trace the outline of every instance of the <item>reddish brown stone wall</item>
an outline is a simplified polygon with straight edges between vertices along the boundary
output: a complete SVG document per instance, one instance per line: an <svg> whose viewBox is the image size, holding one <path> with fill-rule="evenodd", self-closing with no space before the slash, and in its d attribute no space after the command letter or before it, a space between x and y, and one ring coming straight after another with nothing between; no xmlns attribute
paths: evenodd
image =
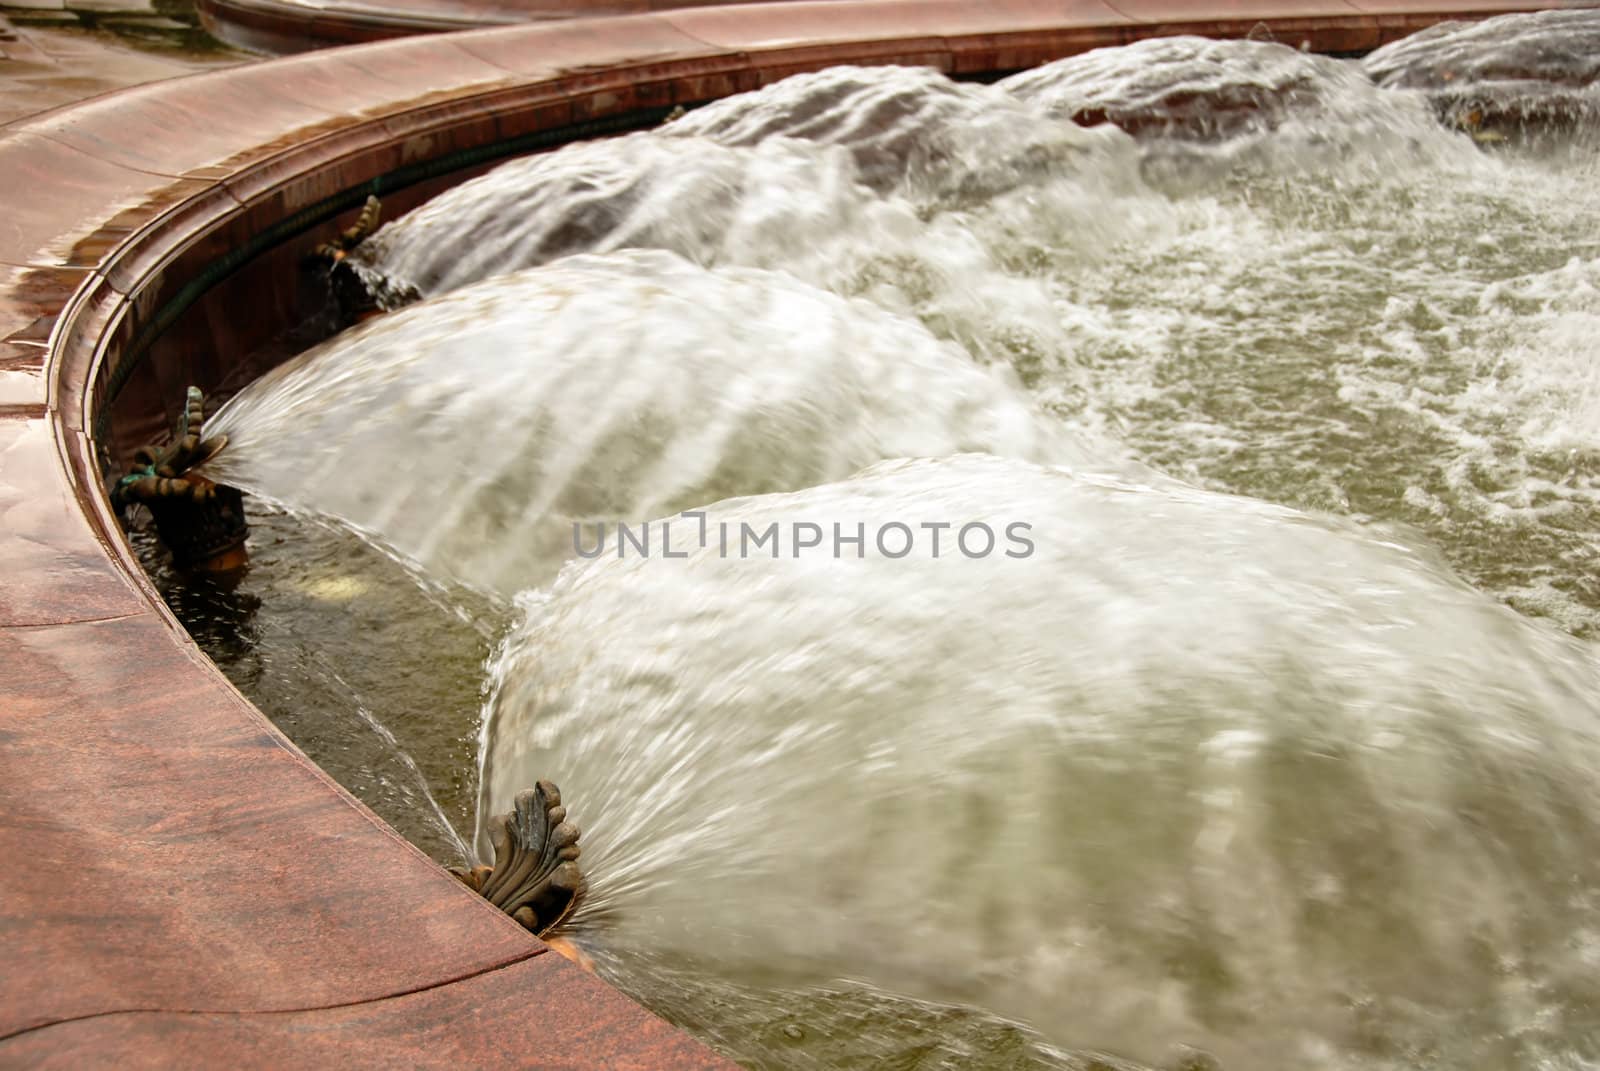
<svg viewBox="0 0 1600 1071"><path fill-rule="evenodd" d="M0 1007L0 1066L329 1066L714 1067L716 1057L560 960L422 856L318 770L237 693L179 629L134 561L105 500L97 425L114 445L139 439L173 416L187 384L226 389L275 356L274 339L299 312L295 264L313 237L346 222L367 190L381 188L396 211L489 162L482 154L509 140L567 136L593 123L629 122L839 61L930 64L955 74L1012 69L1174 28L1154 20L1183 17L1187 30L1241 35L1265 19L1283 39L1306 38L1314 48L1369 48L1470 2L1219 2L1205 22L1176 0L875 1L716 8L418 38L300 57L149 85L0 128L0 579Z"/></svg>
<svg viewBox="0 0 1600 1071"><path fill-rule="evenodd" d="M380 8L355 2L312 0L196 0L204 23L216 36L235 44L265 52L292 53L321 47L482 26L670 11L691 7L767 3L774 0L388 0ZM1347 51L1332 36L1342 29L1352 32L1351 40L1368 40L1375 23L1412 30L1447 16L1479 16L1560 4L1520 4L1503 0L1232 0L1068 0L1056 3L967 3L978 16L1032 11L1055 26L1102 24L1123 27L1161 27L1160 33L1240 34L1265 21L1287 35L1303 30L1321 35L1323 50ZM852 3L859 0L812 0L812 5ZM913 8L927 8L926 0L900 0ZM878 7L894 4L895 0L879 0ZM1376 47L1357 43L1347 50Z"/></svg>

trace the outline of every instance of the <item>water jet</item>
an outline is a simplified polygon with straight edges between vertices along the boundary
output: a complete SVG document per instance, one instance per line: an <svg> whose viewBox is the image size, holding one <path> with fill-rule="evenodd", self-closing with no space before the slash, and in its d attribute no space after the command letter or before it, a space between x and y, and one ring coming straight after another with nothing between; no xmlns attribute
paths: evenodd
<svg viewBox="0 0 1600 1071"><path fill-rule="evenodd" d="M145 676L154 687L187 694L189 707L207 716L179 711L159 735L148 722L135 732L139 710L100 710L102 725L119 724L117 740L152 738L159 744L178 732L220 748L230 738L259 741L251 756L290 780L306 798L324 801L315 807L321 826L301 821L292 853L276 847L277 858L295 857L315 874L319 865L336 874L354 849L386 875L382 905L339 904L339 918L331 920L314 908L286 914L315 920L316 971L307 971L292 949L281 962L297 963L294 995L257 984L253 993L210 975L197 991L159 946L141 946L137 957L148 978L129 972L118 948L96 948L95 968L107 981L78 992L63 987L48 998L23 993L12 1003L14 1021L40 1039L48 1032L65 1049L69 1033L96 1029L78 1024L80 1016L97 1016L102 1023L139 1007L167 1007L201 1015L208 1009L194 994L203 991L232 1011L269 1011L306 1022L328 1022L330 1014L313 1010L341 1004L444 999L470 976L508 964L527 992L542 956L522 928L496 929L504 920L457 899L434 880L444 873L417 857L333 788L267 728L219 675L203 666L171 628L169 618L150 609L151 585L139 573L110 516L109 500L96 489L107 471L123 473L136 445L150 441L182 406L169 384L197 383L209 393L229 393L303 344L283 339L295 305L284 284L262 281L289 278L307 237L351 220L367 196L380 194L401 213L433 192L494 161L496 153L539 147L538 137L562 140L574 133L602 133L648 126L678 103L698 103L816 60L798 58L793 46L755 37L730 47L728 31L706 13L645 18L639 25L689 51L691 59L662 59L670 51L639 50L625 76L585 70L563 88L580 95L584 106L575 109L569 96L558 106L540 94L558 75L553 66L536 67L526 60L526 42L539 39L568 49L575 65L582 59L582 35L548 27L480 37L438 53L407 41L367 55L402 84L414 56L431 55L453 74L456 96L423 100L423 92L438 92L438 83L418 77L416 97L356 80L358 102L337 116L295 99L290 78L274 97L269 114L262 114L261 93L246 93L248 108L221 102L222 107L239 107L240 129L218 133L165 164L145 158L125 144L101 140L93 177L77 187L97 205L138 205L112 227L83 234L77 222L26 218L5 258L7 263L50 262L11 276L8 344L31 353L27 343L41 341L39 319L48 318L50 366L47 374L7 382L7 418L16 421L7 449L7 480L19 471L72 472L78 497L68 497L55 485L40 502L54 535L50 544L22 542L6 552L23 565L46 563L35 575L47 574L68 585L66 594L46 592L26 609L8 606L6 624L25 630L6 636L8 644L26 644L30 659L49 649L58 678L42 672L37 661L25 661L27 688L18 722L34 741L53 742L64 729L39 714L62 718L68 686L93 689L96 678L87 668L139 649ZM1039 24L1004 26L1008 13L967 15L943 29L935 46L940 64L951 70L1006 71L1035 64L1079 47L1092 36L1062 34L1041 44ZM232 912L226 948L273 948L272 928L256 920L284 918L281 897L302 905L332 903L328 894L275 887L272 899L253 895L250 912ZM2 150L62 154L56 146L83 145L106 132L107 112L92 106L65 119L52 119L49 136L0 145ZM926 58L927 43L892 42L858 24L834 32L855 54L831 58L914 61ZM172 809L194 814L195 806L174 807L159 795L164 790L139 784L130 788L128 814L98 818L116 830L139 830L140 844L161 833L135 826L135 817ZM389 959L371 952L371 935L422 918L436 920L436 928L413 927L419 946ZM200 877L186 895L205 897L207 888L238 888L241 883L225 881L226 860L200 858L195 872ZM1437 327L1438 312L1419 306L1395 310L1394 322L1422 339ZM1362 34L1368 48L1382 42L1383 23L1346 18L1333 31L1345 47ZM1485 298L1488 308L1513 310L1536 297L1535 283L1525 282ZM236 782L227 793L206 794L198 812L205 822L231 813L222 800L243 790ZM151 1029L123 1017L111 1051L125 1052ZM248 780L252 790L271 792L259 761L229 767L235 781ZM95 872L71 877L80 900L92 900L103 891ZM504 67L480 66L479 52L494 54L500 62L522 66L522 82L507 87ZM20 838L19 829L96 828L92 821L51 825L19 823L6 829L8 838ZM863 277L863 300L887 300L894 285ZM233 138L288 139L264 158ZM278 1055L307 1044L263 1024ZM1437 485L1419 486L1412 501L1449 507ZM599 986L582 990L596 1002L624 1015ZM62 792L46 787L38 795L77 814ZM1005 358L1039 345L1033 339L1021 347L995 346L994 355ZM33 800L7 797L14 814L30 814ZM1382 386L1366 380L1346 384L1353 396ZM555 1043L549 1033L528 1039L529 1051ZM678 1056L691 1061L709 1059L697 1049L679 1047ZM256 306L237 300L240 293L273 295ZM29 918L49 918L36 900L26 900ZM1231 743L1219 742L1217 763L1231 762ZM413 998L420 980L439 992L433 996ZM1178 957L1185 969L1205 974L1197 959ZM655 1044L674 1046L671 1036L661 1030L651 1035ZM1150 265L1153 274L1176 271L1171 262ZM1582 281L1581 265L1556 279ZM649 689L651 680L641 675L631 681L632 688ZM661 977L671 977L679 964L661 962ZM111 221L111 210L75 217ZM155 102L177 89L144 91ZM1038 370L1024 374L1047 378L1048 360L1042 360ZM915 308L922 295L908 293L904 308ZM977 186L979 199L996 188L986 181ZM154 992L155 982L173 986L176 994ZM363 107L378 109L359 120L350 118ZM515 145L472 155L484 145ZM912 1014L902 1006L892 1006L889 1015ZM849 15L829 15L824 22L848 21ZM438 903L456 904L459 910L439 911ZM968 209L960 193L948 202ZM102 464L101 451L122 466ZM6 1044L29 1044L23 1034ZM331 842L340 845L338 854L325 850ZM198 957L185 956L185 971ZM204 346L189 343L213 335ZM464 896L469 891L445 877ZM562 974L563 985L580 985ZM944 337L960 342L952 328ZM209 1022L199 1030L222 1029ZM151 167L166 169L153 178Z"/></svg>

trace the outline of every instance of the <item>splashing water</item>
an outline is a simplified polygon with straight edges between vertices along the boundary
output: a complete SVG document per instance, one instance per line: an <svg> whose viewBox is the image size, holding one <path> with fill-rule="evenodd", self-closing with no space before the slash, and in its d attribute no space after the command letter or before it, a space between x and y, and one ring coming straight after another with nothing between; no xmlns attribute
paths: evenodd
<svg viewBox="0 0 1600 1071"><path fill-rule="evenodd" d="M1368 109L1391 121L1398 104L1392 96L1381 93L1350 65L1275 43L1179 36L1154 38L1119 48L1097 50L1008 77L998 87L1052 115L1089 126L1107 122L1143 135L1178 135L1206 139L1233 137L1245 132L1275 130L1287 117L1311 115L1324 120L1355 120Z"/></svg>
<svg viewBox="0 0 1600 1071"><path fill-rule="evenodd" d="M1600 206L1594 155L1558 161L1480 151L1441 125L1418 92L1373 87L1358 66L1267 43L1174 38L1088 53L985 87L956 85L927 70L845 68L802 77L710 106L649 134L579 146L503 167L379 233L366 266L373 276L429 291L568 252L657 244L705 265L756 265L880 305L987 361L1008 363L1051 412L1124 441L1142 458L1208 486L1420 528L1468 577L1517 606L1587 635L1600 619L1599 549L1585 533L1600 519L1596 460L1588 447L1556 448L1565 400L1528 384L1552 383L1588 358L1581 334L1600 306L1587 290L1513 303L1576 256L1579 267L1600 258L1592 220ZM1072 147L1049 167L1014 167L1018 155L992 151L982 117L991 111L1011 146L1030 136ZM925 193L957 184L981 158L1007 179L958 204ZM1068 137L1028 108L1060 116L1102 114L1139 132L1138 141L1106 124ZM877 195L855 181L854 159L901 177ZM1527 23L1509 18L1495 33L1520 40ZM1413 46L1411 66L1425 71L1433 53ZM1389 59L1374 69L1410 70Z"/></svg>
<svg viewBox="0 0 1600 1071"><path fill-rule="evenodd" d="M1057 241L1029 204L1001 197L974 216L973 229L1051 281L1078 380L1084 407L1066 410L1079 421L1113 429L1145 461L1211 487L1421 529L1468 578L1526 611L1550 617L1572 631L1590 635L1600 620L1596 528L1600 526L1600 486L1592 442L1565 419L1573 403L1552 385L1586 383L1595 350L1580 335L1600 312L1592 289L1569 286L1600 254L1592 221L1600 207L1595 155L1481 153L1468 138L1439 127L1422 98L1408 91L1355 86L1348 71L1317 89L1318 106L1286 109L1213 145L1155 130L1140 136L1146 161L1161 161L1170 216L1092 259ZM1060 83L1055 66L1080 73L1066 80L1080 98L1115 103L1120 86L1134 85L1124 106L1145 101L1144 79L1167 85L1120 48L1025 74L1037 91ZM1230 76L1209 64L1192 71L1187 86L1226 86ZM1256 66L1246 65L1238 77L1254 87ZM1277 47L1244 43L1237 50L1254 54Z"/></svg>
<svg viewBox="0 0 1600 1071"><path fill-rule="evenodd" d="M1084 460L1091 456L1060 426L1040 415L1003 368L984 370L916 324L771 273L746 269L704 270L663 252L583 258L494 280L389 316L305 355L253 384L226 406L213 425L233 443L209 468L216 479L340 517L439 573L505 594L548 580L576 548L574 526L638 522L733 494L791 489L839 478L879 459L981 450L1043 460Z"/></svg>
<svg viewBox="0 0 1600 1071"><path fill-rule="evenodd" d="M710 506L711 522L786 529L799 518L867 528L865 552L737 556L712 545L685 561L623 557L575 565L529 608L497 671L480 814L506 807L513 792L544 770L580 805L602 941L615 951L689 955L741 983L855 978L929 999L968 1002L1029 1023L1057 1043L1159 1062L1182 1043L1213 1052L1227 1068L1431 1066L1445 1068L1531 1066L1531 1058L1599 1057L1600 805L1596 669L1587 651L1484 600L1414 553L1278 507L1200 492L1142 487L987 457L884 464L846 483ZM907 557L885 557L872 535L889 524L985 522L997 534L1026 521L1033 554L1004 540L986 557L979 533L960 551L952 528L937 559L928 532Z"/></svg>
<svg viewBox="0 0 1600 1071"><path fill-rule="evenodd" d="M1458 150L1413 95L1379 90L1354 65L1269 42L1226 41L1182 36L1152 39L1121 48L1096 50L1004 79L998 86L1049 115L1093 126L1109 123L1138 136L1143 144L1142 174L1159 187L1175 194L1216 183L1238 184L1244 168L1264 169L1277 177L1345 170L1356 156L1364 169L1388 165L1410 169L1429 167Z"/></svg>
<svg viewBox="0 0 1600 1071"><path fill-rule="evenodd" d="M442 195L402 219L389 224L357 249L352 261L382 294L434 295L573 253L604 253L631 248L668 249L702 265L728 261L763 266L783 244L803 246L836 233L845 224L865 225L873 203L844 151L818 152L808 146L776 140L750 149L731 149L707 140L638 134L606 141L576 143L555 152L514 161Z"/></svg>
<svg viewBox="0 0 1600 1071"><path fill-rule="evenodd" d="M577 931L611 979L756 1067L1190 1066L1198 1048L1231 1069L1600 1068L1596 672L1593 648L1505 605L1585 637L1600 629L1600 409L1594 340L1600 321L1600 163L1586 139L1484 138L1439 72L1464 70L1521 129L1575 130L1541 109L1565 52L1526 45L1600 28L1600 12L1571 12L1444 29L1351 63L1264 43L1169 39L1089 53L987 86L958 85L929 70L836 68L705 107L658 130L515 161L390 224L356 254L375 287L426 300L333 341L242 393L218 420L234 440L213 474L350 525L431 571L504 593L532 585L497 659L482 746L481 818L537 776L558 780L581 826L593 889ZM708 520L779 528L778 554L617 555L571 564L571 521L642 521L729 497ZM997 533L993 552L971 557L955 539L975 519ZM904 523L915 549L893 559L872 536ZM796 547L796 523L816 525L821 545Z"/></svg>
<svg viewBox="0 0 1600 1071"><path fill-rule="evenodd" d="M1423 90L1440 115L1493 141L1532 134L1537 143L1544 128L1557 126L1564 141L1586 130L1590 135L1600 116L1600 21L1592 10L1550 11L1488 19L1480 23L1445 22L1373 52L1363 62L1364 71L1379 85ZM1591 137L1578 139L1585 150L1594 151Z"/></svg>
<svg viewBox="0 0 1600 1071"><path fill-rule="evenodd" d="M999 90L952 84L934 72L893 68L839 68L786 81L757 94L732 98L648 134L572 145L552 153L508 163L384 227L355 253L351 262L381 300L392 307L574 253L604 253L634 247L666 249L701 265L740 265L773 269L845 295L866 296L896 312L915 317L980 358L1026 364L1049 361L1071 390L1070 364L1045 285L1007 273L959 215L936 212L937 191L1013 188L1047 176L1057 195L1057 222L1087 244L1110 239L1108 223L1097 211L1112 191L1139 187L1132 142L1115 130L1085 131L1067 122L1046 121ZM892 165L906 180L877 193L862 184L858 158L870 176ZM784 134L751 144L755 132L771 127ZM832 105L844 111L844 121L816 114ZM939 134L941 118L955 125Z"/></svg>
<svg viewBox="0 0 1600 1071"><path fill-rule="evenodd" d="M1020 177L1069 170L1105 154L1105 140L1070 123L1045 121L1005 93L992 87L954 83L932 69L841 66L789 78L759 91L726 98L691 113L663 129L666 136L693 135L734 146L752 146L778 136L847 149L866 182L878 191L913 190L934 197L997 191L1015 184Z"/></svg>

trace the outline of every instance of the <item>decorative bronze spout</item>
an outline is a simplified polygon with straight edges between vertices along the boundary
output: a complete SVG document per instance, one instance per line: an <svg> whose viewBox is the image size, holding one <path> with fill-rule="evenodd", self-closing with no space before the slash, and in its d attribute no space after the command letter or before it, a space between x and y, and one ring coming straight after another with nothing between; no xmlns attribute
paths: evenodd
<svg viewBox="0 0 1600 1071"><path fill-rule="evenodd" d="M316 246L313 255L329 262L340 262L376 230L381 216L381 201L375 196L368 195L355 223L334 239Z"/></svg>
<svg viewBox="0 0 1600 1071"><path fill-rule="evenodd" d="M350 254L377 231L380 219L381 203L375 196L368 196L355 223L332 240L318 245L303 263L321 273L332 298L336 317L335 330L341 330L422 299L414 287L384 278L368 264L358 269Z"/></svg>
<svg viewBox="0 0 1600 1071"><path fill-rule="evenodd" d="M307 259L308 264L325 268L341 328L352 325L381 314L385 309L366 281L348 260L349 255L377 230L381 214L381 202L377 197L368 195L355 223L333 239L319 244Z"/></svg>
<svg viewBox="0 0 1600 1071"><path fill-rule="evenodd" d="M159 537L172 554L174 563L182 568L219 572L240 568L248 558L244 543L249 533L240 490L217 483L190 471L219 453L228 444L227 436L202 437L204 395L191 385L171 443L164 448L145 446L135 452L136 468L114 485L110 499L120 515L135 503L148 507L154 519Z"/></svg>
<svg viewBox="0 0 1600 1071"><path fill-rule="evenodd" d="M491 818L489 826L494 855L494 867L480 866L467 870L451 868L452 874L539 937L545 935L568 916L586 891L586 882L577 864L579 829L566 820L566 809L562 805L558 787L542 779L533 790L524 790L515 797L512 813Z"/></svg>

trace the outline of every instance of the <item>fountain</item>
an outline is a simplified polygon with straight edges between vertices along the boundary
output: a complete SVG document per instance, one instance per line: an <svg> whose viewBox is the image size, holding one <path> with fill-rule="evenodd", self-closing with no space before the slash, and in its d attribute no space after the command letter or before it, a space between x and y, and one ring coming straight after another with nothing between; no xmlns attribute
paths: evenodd
<svg viewBox="0 0 1600 1071"><path fill-rule="evenodd" d="M1554 134L1566 142L1592 125L1598 104L1593 84L1600 75L1600 42L1591 12L1551 11L1483 24L1445 23L1387 46L1366 57L1363 68L1381 86L1423 91L1443 119L1472 133L1481 142Z"/></svg>
<svg viewBox="0 0 1600 1071"><path fill-rule="evenodd" d="M216 419L229 448L206 450L190 405L173 447L140 455L121 501L199 500L215 476L249 487L257 553L242 588L200 587L155 570L179 614L207 599L250 633L271 634L296 583L301 617L358 635L388 620L428 639L403 648L414 672L373 692L338 644L295 638L397 772L355 789L528 931L560 923L605 976L754 1066L870 1065L921 1051L949 1064L1261 1066L1483 1066L1591 1059L1587 958L1592 658L1585 641L1594 608L1579 576L1589 475L1581 433L1536 361L1475 365L1512 330L1557 359L1587 313L1585 261L1557 262L1480 220L1529 220L1564 238L1587 216L1581 160L1491 157L1437 125L1423 95L1387 89L1351 108L1327 62L1255 41L1237 51L1294 73L1244 94L1222 77L1216 124L1179 77L1151 89L1181 121L1163 125L1070 63L995 86L944 90L922 73L848 69L688 113L657 130L537 158L546 173L631 175L625 217L582 210L582 181L552 189L511 242L453 279L439 239L407 242L408 208L461 177L438 165L363 185L348 160L332 194L203 216L247 236L199 288L181 281L218 246L153 247L163 228L141 230L80 293L51 351L109 332L71 365L87 393L51 396L73 471L101 470L151 439L173 374L238 398ZM488 956L526 967L550 959L467 911L456 932L389 961L335 948L322 992L263 1011L388 1000L427 961L447 1001ZM189 348L205 311L265 280L297 311L321 299L298 266L313 233L344 225L330 261L391 312L284 363L347 315L229 321L244 347ZM431 754L407 734L433 730L402 694L430 679L463 690L488 646L497 648L477 778L458 763L476 720L457 701L431 718L455 742ZM865 145L844 125L796 125L820 101L898 101L917 135ZM103 607L60 627L146 636L152 615L90 585ZM394 892L403 919L445 893L414 858ZM1323 267L1314 292L1247 251L1266 242ZM616 537L565 557L544 534L608 521ZM583 878L553 785L518 795L548 771L588 830ZM798 250L763 190L813 206ZM497 869L474 868L459 827L481 785L479 843ZM701 516L687 556L637 538ZM595 418L584 447L547 466L576 413ZM518 164L477 183L483 206L515 194ZM1423 212L1427 240L1380 228L1399 208ZM669 226L684 196L733 211ZM394 221L377 233L352 215L380 194ZM1377 458L1352 447L1363 427L1390 429ZM447 197L413 217L450 236ZM596 983L550 975L626 1017ZM390 405L364 409L369 375L390 385ZM632 340L593 327L627 320L656 325ZM1163 42L1174 71L1207 45ZM81 1005L115 1014L132 982ZM1448 195L1425 206L1394 174ZM259 223L299 204L293 224L270 234ZM395 444L417 430L433 438L414 458ZM693 12L644 25L708 28ZM725 345L714 313L742 309ZM673 186L672 160L708 165ZM871 361L822 361L845 344ZM355 834L370 859L395 846Z"/></svg>
<svg viewBox="0 0 1600 1071"><path fill-rule="evenodd" d="M1342 525L1234 496L1139 484L982 455L878 465L846 482L704 506L712 526L781 530L777 557L694 545L685 561L610 555L577 565L527 603L494 671L480 811L497 809L536 770L556 767L585 822L592 889L571 930L620 983L663 1009L696 1003L652 975L656 963L691 965L724 1002L795 1008L807 1031L828 1036L849 1019L815 1006L845 978L891 1007L896 994L1027 1024L1065 1056L1036 1053L1029 1066L1076 1066L1102 1052L1151 1068L1198 1049L1229 1069L1386 1067L1394 1052L1418 1053L1440 1068L1535 1066L1538 1059L1592 1059L1600 1027L1592 966L1600 804L1590 772L1600 759L1594 652L1483 598L1419 553ZM713 1020L707 1034L745 1063L826 1067L802 1045L780 1058ZM790 549L796 518L828 518L867 547ZM943 553L923 529L908 549L894 524L949 522ZM855 1057L897 1058L869 1032Z"/></svg>
<svg viewBox="0 0 1600 1071"><path fill-rule="evenodd" d="M1108 1051L1156 1067L1189 1046L1232 1066L1363 1066L1376 1048L1424 1049L1452 1067L1582 1051L1591 996L1565 951L1589 907L1541 876L1562 873L1588 888L1591 655L1464 588L1402 532L1371 535L1247 499L1200 493L1138 463L1094 411L1127 389L1127 370L1082 363L1092 347L1070 332L1079 257L1115 278L1118 245L1182 243L1198 206L1219 273L1256 254L1231 229L1324 227L1321 204L1361 188L1383 214L1399 190L1443 184L1454 213L1528 161L1487 160L1413 95L1373 87L1356 67L1275 44L1178 38L1064 60L988 87L956 87L921 69L840 67L725 100L654 130L510 163L390 222L346 258L391 314L286 363L239 394L216 423L236 444L206 469L290 509L331 516L422 575L520 601L498 655L483 737L479 816L508 807L522 786L554 767L584 809L592 883L566 927L606 975L751 1063L835 1062L803 1044L778 1057L704 1014L703 1004L801 1008L812 1031L866 1030L844 1059L900 1058L871 1037L924 1001L962 1016L945 1034L972 1043L1000 1017L1029 1024L1029 1061L1051 1067ZM1256 418L1296 423L1326 480L1353 484L1298 396L1255 392ZM1386 319L1340 289L1365 270L1366 250L1324 256L1330 318ZM1120 416L1121 434L1204 463L1206 442L1136 412ZM1449 302L1447 282L1415 270L1382 286L1388 301ZM843 978L864 989L877 1018L821 1011ZM1330 243L1371 242L1369 215L1345 210ZM1513 973L1538 1009L1502 997L1480 963ZM1390 460L1419 490L1438 458L1422 451ZM1537 191L1500 204L1562 228ZM1447 554L1479 550L1476 532L1432 529ZM910 802L948 782L957 797L925 818ZM1025 233L1049 258L1020 274L1014 244ZM1448 220L1427 216L1432 256L1459 238ZM1289 313L1272 280L1260 280L1261 319ZM1286 480L1251 490L1291 502L1309 489ZM1145 310L1192 300L1178 287L1145 296ZM1030 107L1106 128L1093 134L1038 118ZM1502 430L1497 450L1544 463ZM773 223L807 221L802 250ZM1531 518L1531 540L1572 548ZM1549 926L1531 931L1518 918L1530 902ZM1209 348L1205 366L1226 375L1229 354ZM869 467L905 455L953 460ZM1511 251L1487 272L1529 262ZM1512 597L1505 575L1479 583ZM909 888L942 890L912 907Z"/></svg>

